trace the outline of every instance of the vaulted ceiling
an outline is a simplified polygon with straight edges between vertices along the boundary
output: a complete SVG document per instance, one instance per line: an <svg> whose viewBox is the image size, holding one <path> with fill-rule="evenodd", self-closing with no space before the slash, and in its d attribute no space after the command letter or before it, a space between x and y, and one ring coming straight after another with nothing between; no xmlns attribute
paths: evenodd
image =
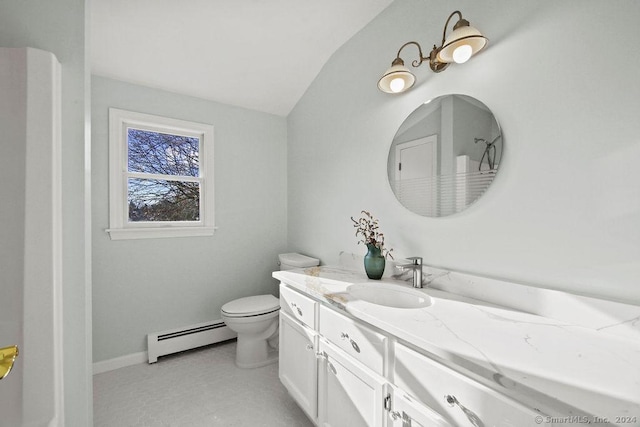
<svg viewBox="0 0 640 427"><path fill-rule="evenodd" d="M91 23L91 65L93 74L283 116L289 113L334 52L390 4L393 0L135 0L93 0Z"/></svg>

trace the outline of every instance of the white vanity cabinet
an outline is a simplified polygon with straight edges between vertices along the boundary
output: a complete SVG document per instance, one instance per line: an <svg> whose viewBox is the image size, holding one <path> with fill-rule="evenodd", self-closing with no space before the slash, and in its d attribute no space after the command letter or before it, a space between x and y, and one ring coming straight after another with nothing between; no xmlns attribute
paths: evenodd
<svg viewBox="0 0 640 427"><path fill-rule="evenodd" d="M379 427L383 426L384 417L383 390L386 380L380 376L360 364L342 351L325 340L319 339L319 349L321 364L319 369L318 394L319 399L318 424L324 427Z"/></svg>
<svg viewBox="0 0 640 427"><path fill-rule="evenodd" d="M407 427L529 427L548 426L544 422L548 417L454 370L399 342L395 336L344 314L340 310L281 284L280 289L281 306L280 319L280 379L290 393L315 424L325 427Z"/></svg>

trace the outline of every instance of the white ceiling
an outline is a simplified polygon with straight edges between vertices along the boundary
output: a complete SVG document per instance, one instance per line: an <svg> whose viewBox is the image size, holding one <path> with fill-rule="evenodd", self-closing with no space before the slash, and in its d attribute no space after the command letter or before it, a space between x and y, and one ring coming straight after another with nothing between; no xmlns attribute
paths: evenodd
<svg viewBox="0 0 640 427"><path fill-rule="evenodd" d="M93 0L91 23L91 67L94 74L283 116L288 114L334 52L390 4L394 0Z"/></svg>

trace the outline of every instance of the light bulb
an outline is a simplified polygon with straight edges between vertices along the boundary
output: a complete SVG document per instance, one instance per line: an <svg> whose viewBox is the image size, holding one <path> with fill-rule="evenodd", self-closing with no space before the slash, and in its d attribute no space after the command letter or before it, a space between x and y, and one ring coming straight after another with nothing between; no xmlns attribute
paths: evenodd
<svg viewBox="0 0 640 427"><path fill-rule="evenodd" d="M391 83L389 83L389 87L393 93L396 93L401 92L404 88L404 79L400 77L396 77L395 79L391 80Z"/></svg>
<svg viewBox="0 0 640 427"><path fill-rule="evenodd" d="M405 87L405 82L403 78L397 77L390 82L389 86L392 92L395 93L401 92Z"/></svg>
<svg viewBox="0 0 640 427"><path fill-rule="evenodd" d="M463 45L456 47L452 55L454 62L459 64L464 63L469 60L472 55L473 51L471 46L467 44L463 44Z"/></svg>

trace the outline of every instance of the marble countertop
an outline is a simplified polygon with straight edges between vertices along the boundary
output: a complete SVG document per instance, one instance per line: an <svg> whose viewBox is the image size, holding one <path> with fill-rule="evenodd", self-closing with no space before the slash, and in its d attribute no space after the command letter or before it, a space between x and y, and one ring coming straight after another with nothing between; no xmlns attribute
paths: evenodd
<svg viewBox="0 0 640 427"><path fill-rule="evenodd" d="M403 309L386 307L355 299L347 292L347 286L358 283L381 283L369 279L362 273L329 266L274 272L273 277L291 286L422 349L449 364L467 371L522 401L551 415L587 415L609 420L610 425L640 426L640 341L624 335L617 335L565 321L530 313L433 288L420 289L432 298L432 306L418 309ZM383 279L382 283L411 288L410 284L400 280Z"/></svg>

